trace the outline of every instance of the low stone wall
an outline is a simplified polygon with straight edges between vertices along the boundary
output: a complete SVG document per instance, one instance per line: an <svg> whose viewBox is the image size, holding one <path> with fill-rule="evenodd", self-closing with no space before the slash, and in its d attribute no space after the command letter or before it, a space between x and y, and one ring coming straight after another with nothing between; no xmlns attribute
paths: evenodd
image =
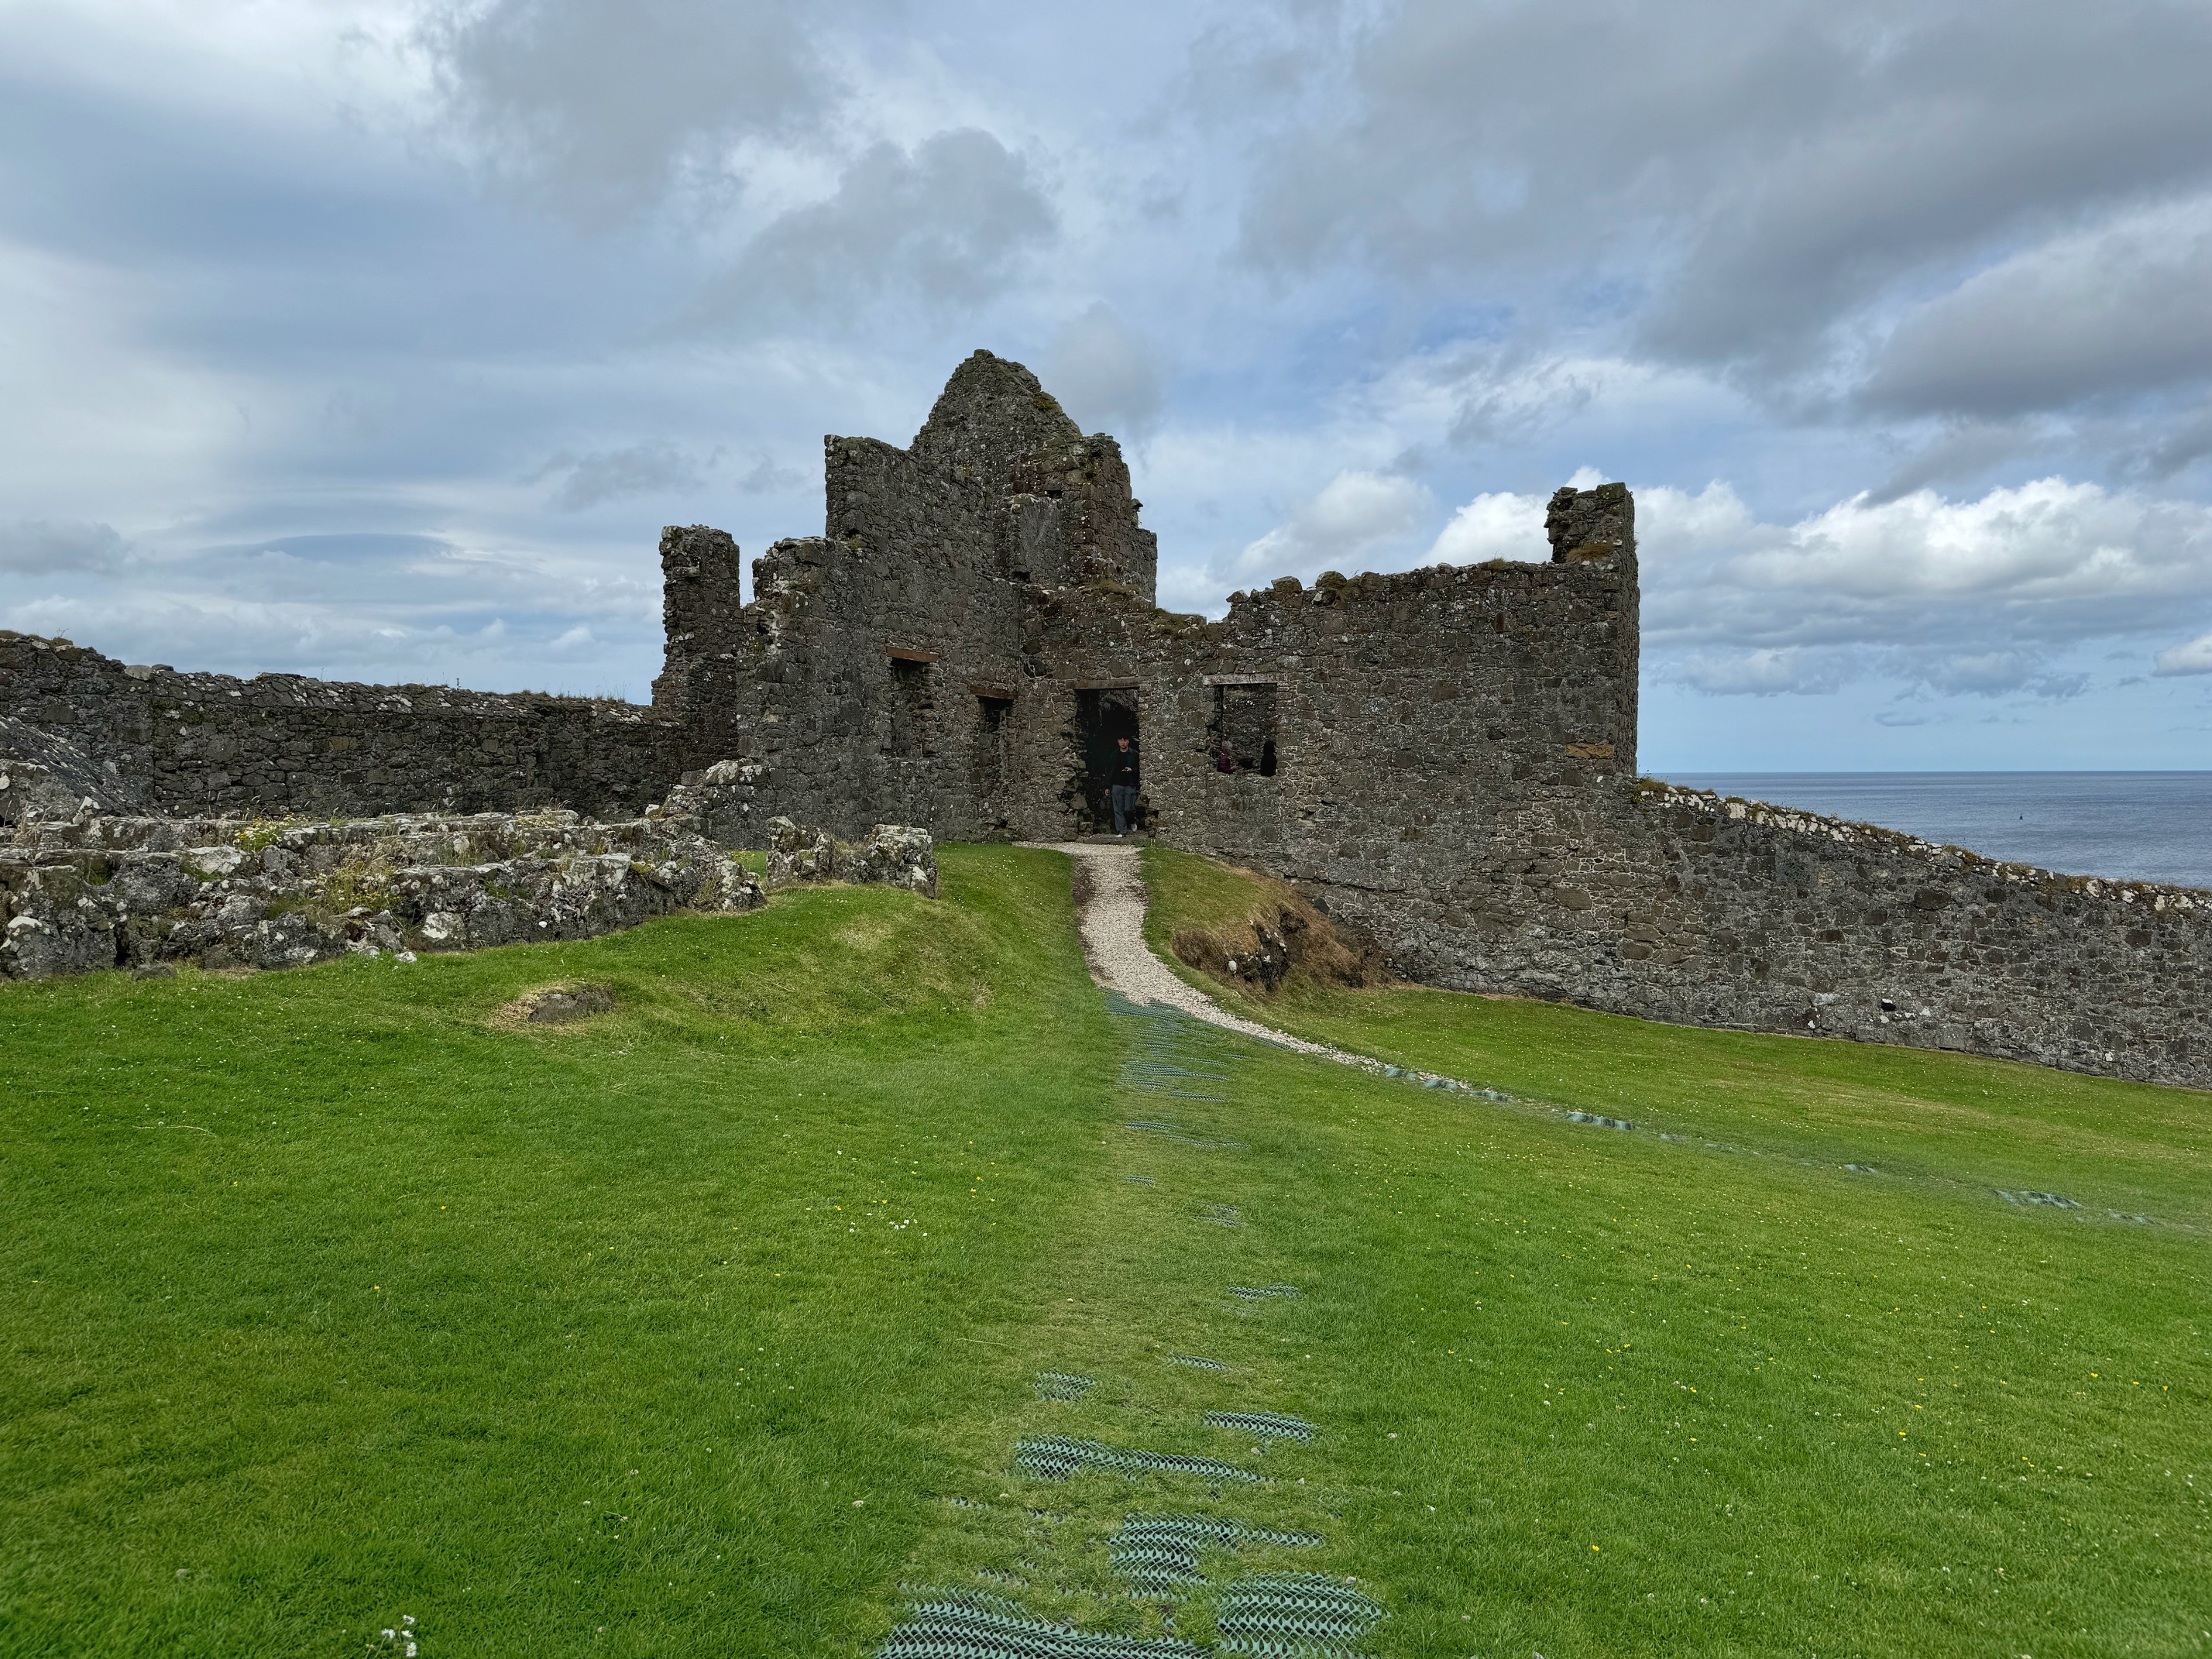
<svg viewBox="0 0 2212 1659"><path fill-rule="evenodd" d="M396 811L464 812L558 805L617 817L659 798L699 757L686 726L647 708L616 701L479 692L434 686L374 686L268 673L250 679L120 662L70 642L0 631L0 711L75 745L97 763L112 763L156 811L214 815L279 812L364 814Z"/></svg>
<svg viewBox="0 0 2212 1659"><path fill-rule="evenodd" d="M678 815L600 824L564 811L534 815L405 816L310 824L211 819L82 817L24 827L0 859L0 977L33 978L124 966L145 969L182 960L209 967L295 967L348 954L398 954L591 937L679 910L741 913L766 902L747 871Z"/></svg>
<svg viewBox="0 0 2212 1659"><path fill-rule="evenodd" d="M1329 908L1372 930L1409 976L1456 988L1530 994L1676 1023L1824 1035L1987 1054L2141 1080L2212 1087L2212 892L2057 874L1818 815L1645 782L1589 811L1503 822L1495 838L1439 859L1409 846L1386 887L1358 887L1290 870Z"/></svg>

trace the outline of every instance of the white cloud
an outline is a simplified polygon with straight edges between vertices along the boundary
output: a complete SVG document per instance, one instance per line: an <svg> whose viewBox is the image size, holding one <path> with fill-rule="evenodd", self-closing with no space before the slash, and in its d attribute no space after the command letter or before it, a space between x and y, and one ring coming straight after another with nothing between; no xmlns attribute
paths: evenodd
<svg viewBox="0 0 2212 1659"><path fill-rule="evenodd" d="M1545 529L1546 497L1502 493L1479 495L1457 510L1430 549L1430 562L1469 565L1498 558L1538 562L1550 557L1550 549Z"/></svg>
<svg viewBox="0 0 2212 1659"><path fill-rule="evenodd" d="M2208 633L2184 644L2158 653L2154 659L2154 675L2160 677L2181 677L2212 673L2212 633Z"/></svg>
<svg viewBox="0 0 2212 1659"><path fill-rule="evenodd" d="M1825 691L1863 676L1890 676L1948 694L2078 696L2085 682L2053 666L2067 649L2092 640L2143 639L2170 631L2177 617L2212 616L2212 508L2049 478L1955 502L1926 490L1881 503L1860 495L1788 526L1761 523L1725 483L1692 495L1664 488L1639 493L1638 518L1645 580L1644 638L1661 672L1705 690L1726 692Z"/></svg>
<svg viewBox="0 0 2212 1659"><path fill-rule="evenodd" d="M1290 574L1310 578L1329 568L1352 572L1383 568L1394 553L1401 552L1433 510L1433 497L1425 486L1406 477L1349 469L1341 472L1283 523L1246 545L1234 558L1228 576L1246 583Z"/></svg>

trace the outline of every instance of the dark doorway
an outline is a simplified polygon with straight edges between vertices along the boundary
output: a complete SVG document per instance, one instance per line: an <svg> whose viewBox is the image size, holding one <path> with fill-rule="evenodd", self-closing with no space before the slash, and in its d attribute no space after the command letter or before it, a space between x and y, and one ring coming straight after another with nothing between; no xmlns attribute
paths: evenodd
<svg viewBox="0 0 2212 1659"><path fill-rule="evenodd" d="M1087 833L1109 829L1113 822L1108 787L1119 751L1117 739L1127 736L1136 748L1139 739L1137 690L1133 686L1079 690L1077 694L1076 734L1079 770L1075 781L1079 798L1079 812Z"/></svg>

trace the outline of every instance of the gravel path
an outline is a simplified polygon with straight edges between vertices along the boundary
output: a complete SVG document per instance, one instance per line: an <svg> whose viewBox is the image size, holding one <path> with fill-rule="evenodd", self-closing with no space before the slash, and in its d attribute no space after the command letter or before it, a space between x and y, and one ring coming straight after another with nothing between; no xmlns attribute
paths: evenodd
<svg viewBox="0 0 2212 1659"><path fill-rule="evenodd" d="M1433 1087L1463 1090L1496 1099L1507 1097L1432 1073L1389 1066L1376 1059L1303 1039L1233 1014L1172 971L1147 945L1142 930L1149 897L1141 878L1138 849L1124 843L1025 843L1069 855L1089 880L1078 880L1079 927L1086 958L1095 981L1134 1002L1166 1005L1203 1022L1297 1052L1382 1075L1404 1078Z"/></svg>

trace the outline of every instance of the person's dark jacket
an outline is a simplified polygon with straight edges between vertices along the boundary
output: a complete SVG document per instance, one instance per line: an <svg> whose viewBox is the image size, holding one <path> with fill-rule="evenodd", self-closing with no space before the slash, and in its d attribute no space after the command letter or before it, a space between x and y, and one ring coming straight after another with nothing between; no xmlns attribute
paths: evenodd
<svg viewBox="0 0 2212 1659"><path fill-rule="evenodd" d="M1138 745L1133 741L1126 750L1117 747L1109 762L1109 781L1110 785L1132 787L1138 787L1139 761Z"/></svg>

